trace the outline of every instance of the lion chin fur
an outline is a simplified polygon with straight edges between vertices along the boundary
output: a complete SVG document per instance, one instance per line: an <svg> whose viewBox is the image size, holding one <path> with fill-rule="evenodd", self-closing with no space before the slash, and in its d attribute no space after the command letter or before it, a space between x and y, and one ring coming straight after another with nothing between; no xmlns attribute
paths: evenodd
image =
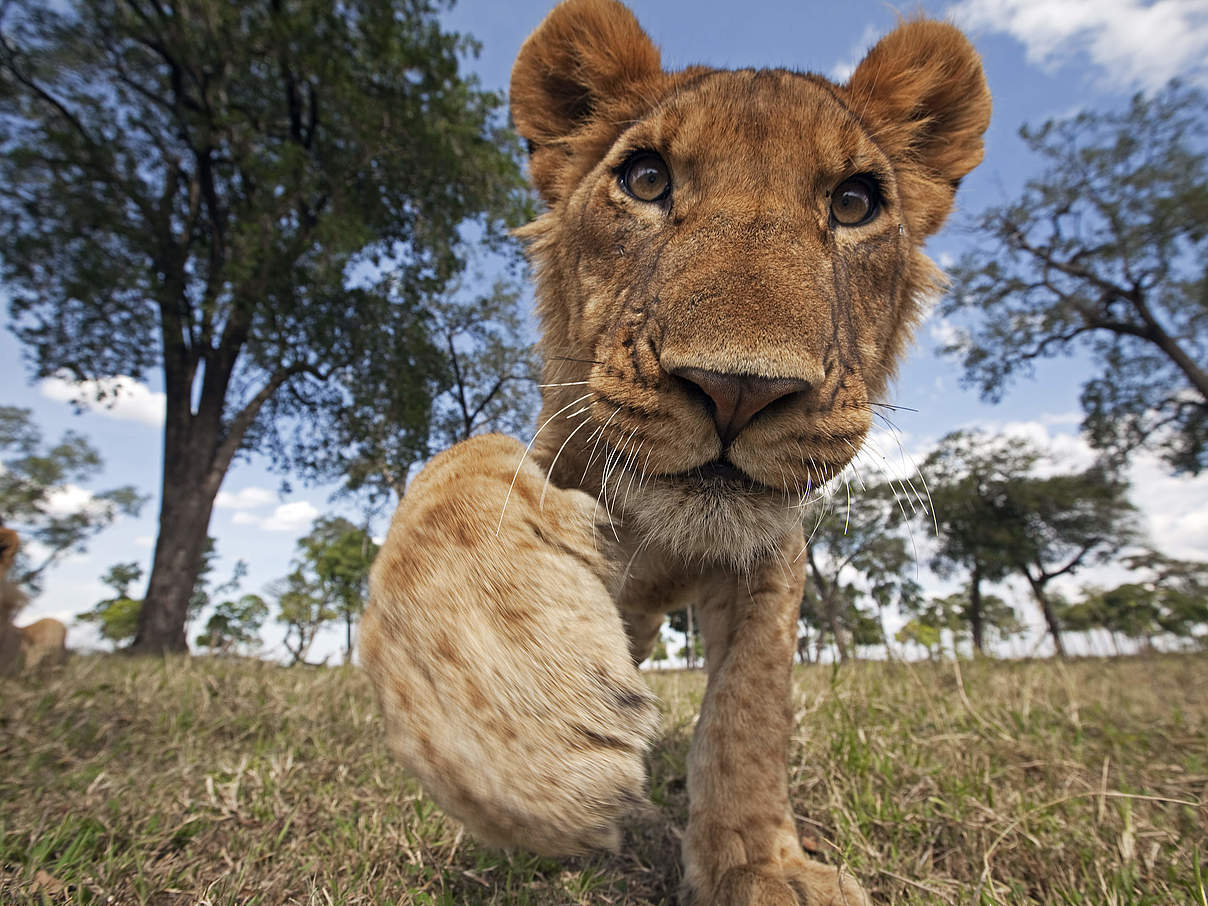
<svg viewBox="0 0 1208 906"><path fill-rule="evenodd" d="M646 753L658 716L636 666L651 652L666 612L695 604L705 644L708 683L688 760L689 817L684 836L684 902L703 904L866 904L856 882L802 855L794 827L785 760L792 732L791 671L804 578L802 508L856 456L928 299L944 282L922 247L949 215L959 183L981 160L991 104L977 52L951 24L906 19L871 50L845 83L785 69L662 69L659 53L629 10L615 0L567 0L552 11L522 46L511 76L511 116L529 151L529 174L546 210L518 232L533 266L543 361L542 410L530 448L496 434L472 438L435 457L406 490L373 570L360 654L378 694L392 748L444 807L484 840L557 854L617 844L621 822L643 798Z"/></svg>

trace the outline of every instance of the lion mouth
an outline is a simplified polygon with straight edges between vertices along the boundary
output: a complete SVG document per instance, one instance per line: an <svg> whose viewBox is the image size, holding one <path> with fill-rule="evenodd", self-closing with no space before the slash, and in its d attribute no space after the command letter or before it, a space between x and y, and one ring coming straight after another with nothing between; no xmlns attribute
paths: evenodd
<svg viewBox="0 0 1208 906"><path fill-rule="evenodd" d="M724 456L684 471L662 476L664 478L690 487L707 488L713 490L744 491L750 493L781 494L778 490L755 479L736 466Z"/></svg>

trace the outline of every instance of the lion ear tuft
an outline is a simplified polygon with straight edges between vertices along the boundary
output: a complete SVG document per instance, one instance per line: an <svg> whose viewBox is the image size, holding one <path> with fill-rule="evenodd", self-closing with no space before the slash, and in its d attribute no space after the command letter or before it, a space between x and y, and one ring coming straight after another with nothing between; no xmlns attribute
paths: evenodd
<svg viewBox="0 0 1208 906"><path fill-rule="evenodd" d="M927 20L914 20L902 24L880 41L857 67L847 85L853 108L870 125L878 142L903 170L907 206L918 222L911 225L922 236L936 231L949 213L958 183L984 158L983 135L990 121L991 101L979 55L961 31L951 24Z"/></svg>
<svg viewBox="0 0 1208 906"><path fill-rule="evenodd" d="M513 123L530 148L530 175L541 194L552 203L558 196L559 176L571 148L564 146L568 138L585 131L611 131L606 140L611 140L628 121L638 117L657 95L663 77L659 52L629 9L615 0L566 0L552 11L522 46L512 71L510 92Z"/></svg>

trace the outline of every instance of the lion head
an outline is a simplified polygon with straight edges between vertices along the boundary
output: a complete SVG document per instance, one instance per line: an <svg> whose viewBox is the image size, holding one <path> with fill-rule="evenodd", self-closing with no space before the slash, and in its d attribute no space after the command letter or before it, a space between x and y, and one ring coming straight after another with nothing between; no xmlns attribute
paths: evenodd
<svg viewBox="0 0 1208 906"><path fill-rule="evenodd" d="M871 424L871 405L886 389L927 297L942 281L920 246L944 222L961 179L981 160L991 104L977 53L953 26L933 21L906 21L874 47L845 84L785 69L662 71L658 52L628 9L613 0L570 0L554 10L523 46L512 73L511 99L514 124L529 146L531 179L549 209L522 231L535 267L545 366L543 408L536 452L560 486L583 486L641 535L686 556L749 561L799 517L791 505L836 475L857 452Z"/></svg>

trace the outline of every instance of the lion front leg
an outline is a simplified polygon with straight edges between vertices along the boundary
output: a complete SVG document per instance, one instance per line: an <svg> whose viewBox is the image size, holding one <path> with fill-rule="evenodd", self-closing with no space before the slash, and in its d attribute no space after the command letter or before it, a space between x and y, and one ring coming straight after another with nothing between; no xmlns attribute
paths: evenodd
<svg viewBox="0 0 1208 906"><path fill-rule="evenodd" d="M801 535L786 537L780 551L746 576L730 576L716 583L699 608L709 683L690 751L688 768L689 820L684 842L684 902L697 906L865 906L869 901L857 883L834 868L806 858L800 845L788 798L787 756L792 725L791 674L803 573L791 563L800 550Z"/></svg>
<svg viewBox="0 0 1208 906"><path fill-rule="evenodd" d="M491 434L466 441L435 458L414 481L401 502L371 576L369 606L361 628L361 656L383 709L390 746L438 803L487 843L519 846L550 855L616 845L619 819L645 798L644 751L658 721L655 706L630 657L622 622L604 585L610 569L593 522L596 501L581 492L557 489L531 460L520 467L524 448L513 439Z"/></svg>

